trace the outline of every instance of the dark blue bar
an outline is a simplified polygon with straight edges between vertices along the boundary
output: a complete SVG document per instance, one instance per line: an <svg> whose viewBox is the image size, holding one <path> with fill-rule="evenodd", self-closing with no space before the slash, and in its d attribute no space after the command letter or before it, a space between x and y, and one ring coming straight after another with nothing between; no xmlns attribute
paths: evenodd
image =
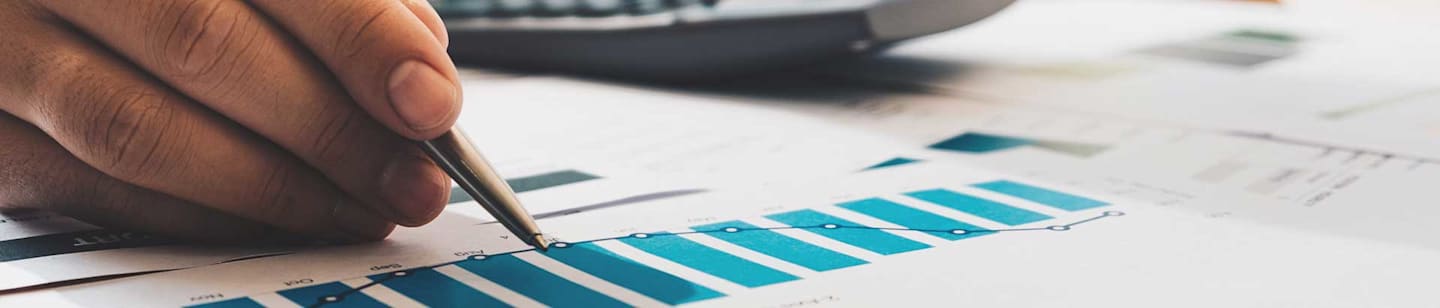
<svg viewBox="0 0 1440 308"><path fill-rule="evenodd" d="M912 192L905 194L911 197L964 212L990 220L1013 226L1050 219L1050 216L984 199L944 189L933 189L929 190Z"/></svg>
<svg viewBox="0 0 1440 308"><path fill-rule="evenodd" d="M867 229L858 224L812 210L802 210L766 216L767 218L796 227L800 227L807 231L868 250L876 253L888 255L928 248L932 246L875 229ZM821 228L819 226L831 224L841 227L833 229ZM863 227L861 228L846 228L848 227Z"/></svg>
<svg viewBox="0 0 1440 308"><path fill-rule="evenodd" d="M428 306L455 307L469 306L498 307L508 307L511 306L495 298L485 294L431 268L423 268L409 271L403 276L390 277L395 274L374 275L369 278L414 300Z"/></svg>
<svg viewBox="0 0 1440 308"><path fill-rule="evenodd" d="M1027 200L1048 206L1068 211L1077 211L1106 206L1108 203L1033 186L1004 180L1000 180L972 185L976 187Z"/></svg>
<svg viewBox="0 0 1440 308"><path fill-rule="evenodd" d="M338 282L328 283L281 291L276 293L299 305L308 307L321 303L326 297L333 296L351 291L353 288ZM369 296L357 291L347 294L337 302L326 302L325 306L344 307L388 307Z"/></svg>
<svg viewBox="0 0 1440 308"><path fill-rule="evenodd" d="M197 305L187 306L185 307L200 308L264 308L264 306L249 298L238 298L229 300Z"/></svg>
<svg viewBox="0 0 1440 308"><path fill-rule="evenodd" d="M464 269L548 306L565 307L630 307L627 304L561 277L510 255L489 256L482 260L469 260L455 264Z"/></svg>
<svg viewBox="0 0 1440 308"><path fill-rule="evenodd" d="M651 254L741 285L752 288L800 279L798 277L765 266L669 233L654 233L644 238L630 237L619 239L624 243Z"/></svg>
<svg viewBox="0 0 1440 308"><path fill-rule="evenodd" d="M994 233L983 228L886 200L875 198L867 199L838 204L838 206L872 217L912 229L929 230L963 230L963 233L958 234L951 232L923 232L928 234L950 240L957 240Z"/></svg>
<svg viewBox="0 0 1440 308"><path fill-rule="evenodd" d="M607 281L657 300L668 305L677 305L722 297L724 294L664 272L644 265L609 251L590 243L584 243L552 248L545 255L567 265Z"/></svg>
<svg viewBox="0 0 1440 308"><path fill-rule="evenodd" d="M773 231L761 229L757 226L738 221L730 221L714 224L692 227L695 230L705 232L709 235L733 244L773 257L817 271L826 271L869 263L863 260L786 236ZM726 228L735 228L736 232L725 232Z"/></svg>

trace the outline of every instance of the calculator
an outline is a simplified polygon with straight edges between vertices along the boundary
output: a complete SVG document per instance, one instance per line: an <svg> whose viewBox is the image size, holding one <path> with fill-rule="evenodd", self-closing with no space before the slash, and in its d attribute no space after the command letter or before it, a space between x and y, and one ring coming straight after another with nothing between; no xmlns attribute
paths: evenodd
<svg viewBox="0 0 1440 308"><path fill-rule="evenodd" d="M834 58L878 51L901 41L956 28L994 14L1015 0L431 0L450 32L450 54L459 64L529 71L602 75L612 77L669 81L701 80L791 68Z"/></svg>

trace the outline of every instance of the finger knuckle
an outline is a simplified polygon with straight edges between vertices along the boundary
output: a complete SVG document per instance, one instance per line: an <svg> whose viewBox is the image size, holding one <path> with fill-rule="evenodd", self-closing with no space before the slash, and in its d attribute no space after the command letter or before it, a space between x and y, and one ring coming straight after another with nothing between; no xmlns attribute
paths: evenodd
<svg viewBox="0 0 1440 308"><path fill-rule="evenodd" d="M156 29L169 32L155 37L162 38L154 42L152 55L157 58L151 60L164 66L163 72L179 78L205 78L226 73L234 65L225 65L234 61L231 55L237 50L244 50L254 36L252 27L247 26L243 7L231 1L191 0L159 14L170 20L168 29Z"/></svg>
<svg viewBox="0 0 1440 308"><path fill-rule="evenodd" d="M377 30L376 25L393 14L401 13L397 7L381 1L356 1L343 8L338 8L333 12L347 12L347 14L335 14L331 20L334 24L335 35L330 53L335 56L344 59L349 59L362 55L376 46L379 42L379 38L371 34ZM336 1L340 2L352 2L350 1Z"/></svg>
<svg viewBox="0 0 1440 308"><path fill-rule="evenodd" d="M346 110L331 112L327 111L317 115L321 118L310 122L314 124L311 129L305 130L310 133L310 156L317 162L326 162L345 166L351 153L355 153L353 144L360 140L354 140L359 124L366 120L360 112L346 108Z"/></svg>
<svg viewBox="0 0 1440 308"><path fill-rule="evenodd" d="M72 96L76 93L75 87L85 83L91 82L96 79L90 63L80 56L74 54L57 51L31 58L33 64L31 74L34 78L29 79L29 83L22 86L31 90L31 94L28 98L40 101L55 100L59 97ZM50 104L31 104L30 107L36 108L53 106ZM23 71L17 73L28 74Z"/></svg>
<svg viewBox="0 0 1440 308"><path fill-rule="evenodd" d="M98 108L91 108L89 119L86 123L78 123L76 129L88 147L92 165L116 176L142 182L164 172L165 162L179 160L175 155L182 152L175 140L185 140L182 135L185 130L175 126L179 123L177 111L163 94L150 90L123 90L107 96L111 99L107 103L92 104ZM80 99L85 101L87 97L106 97L92 94L88 95L82 94ZM93 102L106 102L97 99Z"/></svg>

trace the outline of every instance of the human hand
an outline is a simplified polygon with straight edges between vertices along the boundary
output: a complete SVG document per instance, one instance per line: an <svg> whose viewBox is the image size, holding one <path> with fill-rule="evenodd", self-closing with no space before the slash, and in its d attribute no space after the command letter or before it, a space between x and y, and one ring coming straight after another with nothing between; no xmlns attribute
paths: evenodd
<svg viewBox="0 0 1440 308"><path fill-rule="evenodd" d="M244 241L295 237L345 242L383 239L396 225L419 226L436 218L446 202L450 181L411 141L436 138L452 126L460 110L460 93L455 68L445 52L447 37L438 15L424 0L12 0L0 2L0 208L36 208L52 210L100 225L144 231L186 239L214 241Z"/></svg>

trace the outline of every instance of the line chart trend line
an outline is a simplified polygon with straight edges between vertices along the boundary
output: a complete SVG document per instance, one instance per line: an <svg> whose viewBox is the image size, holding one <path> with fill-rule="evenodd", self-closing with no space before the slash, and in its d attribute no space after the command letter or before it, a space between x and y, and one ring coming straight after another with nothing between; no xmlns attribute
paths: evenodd
<svg viewBox="0 0 1440 308"><path fill-rule="evenodd" d="M559 241L547 245L551 249L565 249L574 245L628 239L644 239L657 237L715 233L738 233L750 231L837 229L852 229L898 231L956 235L1032 231L1068 231L1076 226L1106 218L1126 215L1123 211L1107 211L1096 216L1064 224L1041 227L989 229L936 229L914 228L876 227L830 223L806 226L758 227L722 227L714 229L677 232L633 233L627 235L571 242ZM396 279L402 279L416 271L433 269L465 262L484 261L488 258L535 251L535 247L501 253L473 255L459 260L379 274L384 275L369 282L338 293L317 298L313 304L305 305L309 307L319 307L344 301L347 296L361 292L366 289Z"/></svg>

